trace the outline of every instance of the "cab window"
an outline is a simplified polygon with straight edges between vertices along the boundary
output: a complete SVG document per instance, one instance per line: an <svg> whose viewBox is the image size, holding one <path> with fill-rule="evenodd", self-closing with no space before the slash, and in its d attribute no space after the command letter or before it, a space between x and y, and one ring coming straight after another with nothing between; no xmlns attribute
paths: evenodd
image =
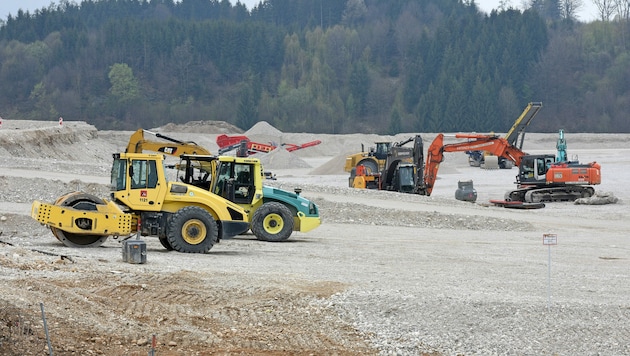
<svg viewBox="0 0 630 356"><path fill-rule="evenodd" d="M246 185L251 185L252 183L252 179L253 177L251 171L251 165L247 164L237 164L235 168L236 182L237 184Z"/></svg>
<svg viewBox="0 0 630 356"><path fill-rule="evenodd" d="M133 160L132 163L131 189L139 189L156 188L158 179L157 173L156 162L152 160Z"/></svg>
<svg viewBox="0 0 630 356"><path fill-rule="evenodd" d="M217 182L213 193L222 196L226 193L226 185L228 181L231 177L231 164L223 163L219 166L219 170L217 176Z"/></svg>
<svg viewBox="0 0 630 356"><path fill-rule="evenodd" d="M127 175L127 160L116 158L112 166L111 177L111 186L114 191L126 190L127 179L126 181Z"/></svg>
<svg viewBox="0 0 630 356"><path fill-rule="evenodd" d="M547 168L544 158L537 158L536 162L537 170L537 174L538 176L542 176L546 174Z"/></svg>

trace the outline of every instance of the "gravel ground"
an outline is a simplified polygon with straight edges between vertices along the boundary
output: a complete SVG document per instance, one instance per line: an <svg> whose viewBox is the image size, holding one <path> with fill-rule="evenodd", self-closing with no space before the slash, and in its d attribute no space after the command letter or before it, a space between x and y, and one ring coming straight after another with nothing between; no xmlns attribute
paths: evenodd
<svg viewBox="0 0 630 356"><path fill-rule="evenodd" d="M630 178L629 135L567 135L570 153L579 153L581 161L596 160L602 164L603 184L596 189L613 193L621 200L616 204L596 206L565 203L549 204L543 209L521 211L494 207L485 203L511 187L515 170L488 171L467 166L464 155L449 155L443 165L432 197L347 189L347 177L340 167L344 154L378 139L367 135L320 135L324 144L277 158L260 156L279 178L267 184L290 190L299 185L306 197L319 203L323 225L308 233L297 233L285 243L263 243L248 235L222 241L204 256L166 252L156 240L147 239L147 264L137 265L123 263L119 241L111 239L100 249L70 249L57 242L48 230L28 217L32 200L52 201L61 194L78 189L106 197L111 153L124 147L130 132L98 132L83 123L66 122L67 127L40 127L42 123L6 121L0 133L0 321L0 355L37 355L46 350L40 306L44 304L53 347L57 355L144 355L149 349L151 335L157 335L158 355L264 354L373 355L630 355L630 245L627 238L630 193L622 189ZM479 195L477 203L460 202L453 198L458 179L473 179ZM212 137L186 132L186 127L169 127L174 136L190 139L216 151ZM531 134L525 144L540 143L539 152L554 152L553 135ZM298 143L320 138L309 134L284 134L276 140ZM279 134L260 125L248 133L263 138ZM557 234L558 246L542 246L542 235ZM293 160L307 163L310 167L290 169Z"/></svg>

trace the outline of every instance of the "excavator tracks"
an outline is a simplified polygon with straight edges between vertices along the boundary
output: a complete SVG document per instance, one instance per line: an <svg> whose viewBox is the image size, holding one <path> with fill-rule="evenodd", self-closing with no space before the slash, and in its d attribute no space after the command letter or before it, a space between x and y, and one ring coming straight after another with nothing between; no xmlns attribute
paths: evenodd
<svg viewBox="0 0 630 356"><path fill-rule="evenodd" d="M589 186L563 186L559 187L539 188L525 188L512 191L505 193L505 201L518 201L528 203L563 202L566 201L574 201L579 198L586 198L594 195L594 189Z"/></svg>

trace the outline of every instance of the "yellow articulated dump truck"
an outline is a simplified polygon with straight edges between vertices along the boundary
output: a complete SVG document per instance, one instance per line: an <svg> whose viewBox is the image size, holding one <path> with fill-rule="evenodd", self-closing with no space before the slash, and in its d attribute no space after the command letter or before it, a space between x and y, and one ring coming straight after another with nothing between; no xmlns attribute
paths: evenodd
<svg viewBox="0 0 630 356"><path fill-rule="evenodd" d="M156 236L166 249L189 253L207 253L220 239L239 235L249 230L248 213L239 205L201 188L186 183L166 181L164 154L118 153L113 155L113 163L111 173L111 199L106 199L82 192L75 192L64 195L51 204L38 201L33 201L31 215L37 221L50 227L54 236L65 245L71 247L89 247L100 246L109 236L126 238L139 232L143 236Z"/></svg>

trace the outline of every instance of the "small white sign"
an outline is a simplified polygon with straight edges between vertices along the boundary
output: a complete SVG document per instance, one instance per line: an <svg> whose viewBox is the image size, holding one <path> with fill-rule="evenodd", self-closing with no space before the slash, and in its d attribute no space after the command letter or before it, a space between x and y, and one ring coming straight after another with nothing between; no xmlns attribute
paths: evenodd
<svg viewBox="0 0 630 356"><path fill-rule="evenodd" d="M557 245L557 235L555 234L544 234L543 237L543 245Z"/></svg>

